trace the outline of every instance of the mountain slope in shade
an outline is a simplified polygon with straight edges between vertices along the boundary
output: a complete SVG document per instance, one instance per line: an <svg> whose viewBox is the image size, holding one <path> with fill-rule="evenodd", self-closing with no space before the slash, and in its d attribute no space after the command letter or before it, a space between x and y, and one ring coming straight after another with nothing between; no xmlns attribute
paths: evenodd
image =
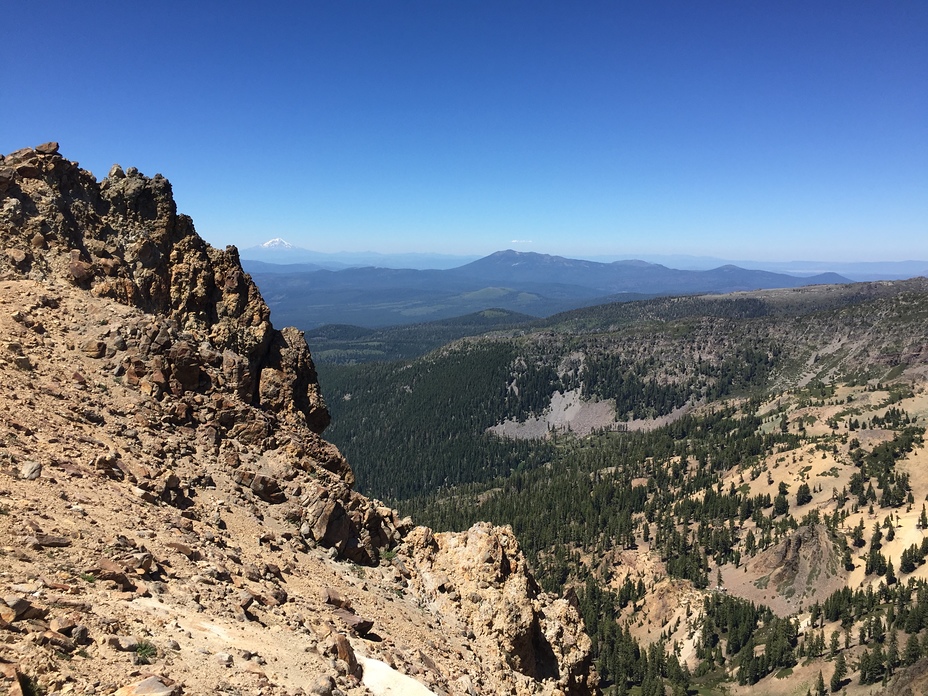
<svg viewBox="0 0 928 696"><path fill-rule="evenodd" d="M452 271L455 275L486 280L499 280L507 278L512 282L555 282L593 288L607 293L628 292L667 294L702 292L725 292L763 288L794 287L815 284L848 283L848 279L832 272L805 277L741 268L730 264L706 271L693 271L672 269L662 265L638 260L627 260L605 263L573 259L537 253L507 250L498 252Z"/></svg>

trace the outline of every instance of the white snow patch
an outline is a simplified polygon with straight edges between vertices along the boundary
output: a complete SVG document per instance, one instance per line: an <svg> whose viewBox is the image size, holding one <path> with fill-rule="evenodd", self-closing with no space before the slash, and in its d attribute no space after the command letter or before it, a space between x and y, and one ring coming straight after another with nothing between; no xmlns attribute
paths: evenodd
<svg viewBox="0 0 928 696"><path fill-rule="evenodd" d="M395 670L385 663L379 660L358 655L358 659L363 668L362 683L374 696L436 696L433 692L414 679Z"/></svg>

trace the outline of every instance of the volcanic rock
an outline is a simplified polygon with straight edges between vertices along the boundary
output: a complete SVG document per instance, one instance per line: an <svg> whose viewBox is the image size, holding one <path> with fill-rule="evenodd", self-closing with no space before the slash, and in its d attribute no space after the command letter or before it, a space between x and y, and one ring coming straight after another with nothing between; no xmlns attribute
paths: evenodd
<svg viewBox="0 0 928 696"><path fill-rule="evenodd" d="M587 640L574 607L538 591L510 530L481 526L461 535L432 534L385 505L353 492L354 472L337 448L320 437L330 419L302 332L272 327L269 308L240 264L236 248L214 249L197 236L190 218L177 212L168 179L114 166L101 182L49 144L12 153L0 161L0 251L0 316L0 329L6 337L0 365L0 435L10 467L0 469L0 529L4 572L0 578L0 664L15 657L16 669L52 693L168 694L232 692L295 693L309 683L304 675L330 675L312 688L360 694L363 660L376 659L401 667L435 693L453 693L459 683L475 694L597 693ZM178 646L150 675L136 669L158 653L153 645ZM393 560L377 564L387 548ZM463 598L480 595L480 606Z"/></svg>

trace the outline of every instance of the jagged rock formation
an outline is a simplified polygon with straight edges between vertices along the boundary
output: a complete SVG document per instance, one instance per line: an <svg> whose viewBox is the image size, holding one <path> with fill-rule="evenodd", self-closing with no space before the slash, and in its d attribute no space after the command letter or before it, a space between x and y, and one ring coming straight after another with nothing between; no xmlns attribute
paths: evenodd
<svg viewBox="0 0 928 696"><path fill-rule="evenodd" d="M251 280L243 273L235 248L219 251L206 244L196 233L189 217L177 214L170 183L160 175L150 178L116 165L99 185L90 173L58 155L53 146L42 150L22 150L7 157L0 181L5 188L3 208L6 252L4 275L15 271L34 279L66 278L98 297L110 297L164 321L144 344L162 355L164 381L155 384L158 390L170 389L175 396L188 392L210 392L201 382L230 387L246 404L257 405L278 416L296 417L318 434L328 425L328 415L317 386L315 371L305 343L295 330L275 331L269 322L269 310Z"/></svg>
<svg viewBox="0 0 928 696"><path fill-rule="evenodd" d="M160 175L151 178L115 165L102 182L59 155L53 143L35 150L20 150L5 158L4 245L6 252L0 277L26 277L42 282L63 279L95 296L143 310L125 325L109 327L84 341L80 348L89 356L109 360L128 382L161 403L173 426L191 426L217 449L228 436L259 452L275 451L261 472L242 471L260 497L283 501L276 478L293 468L324 472L329 502L317 505L319 494L303 501L310 532L355 561L368 562L376 557L375 547L396 543L398 519L382 519L349 490L354 478L350 468L338 451L318 436L330 422L307 345L296 329L275 330L270 323L270 312L252 281L242 270L234 247L219 252L199 238L189 217L177 214L170 183Z"/></svg>
<svg viewBox="0 0 928 696"><path fill-rule="evenodd" d="M0 347L0 401L10 415L0 430L0 512L0 542L8 572L0 577L1 666L21 684L33 676L55 693L187 693L240 692L256 673L263 693L386 693L384 682L364 675L405 673L436 693L595 693L587 639L571 605L538 592L510 532L481 526L464 535L433 535L387 507L352 492L353 473L339 451L320 437L329 420L308 348L299 330L273 328L268 307L240 265L236 249L215 250L197 236L190 218L177 213L168 180L115 166L102 182L58 154L57 144L49 143L0 158L0 327L6 339ZM161 660L152 674L130 674L133 661L118 654ZM344 599L335 614L320 596L323 583ZM459 597L451 605L433 583L437 572ZM254 664L261 651L274 655L277 667ZM438 619L461 629L453 635L435 628ZM491 558L477 567L470 553ZM194 650L192 643L201 638L210 646Z"/></svg>
<svg viewBox="0 0 928 696"><path fill-rule="evenodd" d="M755 580L757 586L767 587L776 592L775 601L769 603L784 615L796 611L804 604L822 600L835 590L845 586L847 574L840 565L840 553L824 524L802 526L778 543L759 553L745 564L748 572Z"/></svg>
<svg viewBox="0 0 928 696"><path fill-rule="evenodd" d="M510 527L497 528L485 523L476 525L463 534L438 533L419 527L407 536L405 543L415 564L415 582L421 594L433 604L439 616L457 617L482 653L497 661L499 674L506 675L517 692L530 692L534 681L551 680L566 693L581 693L595 689L596 678L590 659L590 639L580 630L581 622L577 609L567 601L543 594L525 569L526 562Z"/></svg>

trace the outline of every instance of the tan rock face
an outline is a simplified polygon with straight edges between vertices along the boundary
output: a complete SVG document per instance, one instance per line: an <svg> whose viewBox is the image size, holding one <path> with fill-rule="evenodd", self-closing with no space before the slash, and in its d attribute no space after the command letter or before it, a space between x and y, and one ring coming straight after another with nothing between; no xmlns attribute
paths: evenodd
<svg viewBox="0 0 928 696"><path fill-rule="evenodd" d="M114 167L102 183L57 153L57 143L0 157L0 251L0 285L0 406L6 415L0 422L0 664L16 664L11 678L33 679L50 693L255 693L288 696L315 682L361 696L364 663L400 673L438 694L595 693L587 640L571 605L538 592L511 532L480 525L464 535L433 535L384 505L352 492L353 472L337 448L320 437L329 420L307 344L297 329L275 330L259 291L242 270L235 249L214 250L196 235L190 218L177 214L168 180Z"/></svg>
<svg viewBox="0 0 928 696"><path fill-rule="evenodd" d="M584 634L579 614L567 601L542 593L527 569L525 559L510 528L481 523L462 533L434 533L420 526L407 536L403 547L413 560L415 584L434 606L439 615L456 618L480 648L477 652L489 670L500 664L510 669L500 669L501 683L519 693L534 693L540 683L548 693L585 694L596 690L596 678L590 657L590 639Z"/></svg>
<svg viewBox="0 0 928 696"><path fill-rule="evenodd" d="M185 337L195 345L205 342L222 356L238 396L247 404L262 406L281 417L296 417L319 434L330 420L318 387L314 366L302 335L296 330L275 331L269 322L270 312L252 281L242 270L235 247L220 251L209 246L196 234L191 218L177 213L170 183L161 175L149 178L130 168L131 176L114 167L111 176L98 183L90 174L57 154L53 144L12 154L5 160L12 168L27 166L36 173L27 178L16 173L6 185L4 210L18 210L0 217L7 253L0 261L0 276L68 280L99 297L108 297L168 321L167 335L151 345L153 354L165 356L163 376L175 391L199 391L199 353L189 345L178 347ZM33 246L37 234L48 251L31 260L24 250ZM93 338L83 348L93 357L102 357L103 346Z"/></svg>

